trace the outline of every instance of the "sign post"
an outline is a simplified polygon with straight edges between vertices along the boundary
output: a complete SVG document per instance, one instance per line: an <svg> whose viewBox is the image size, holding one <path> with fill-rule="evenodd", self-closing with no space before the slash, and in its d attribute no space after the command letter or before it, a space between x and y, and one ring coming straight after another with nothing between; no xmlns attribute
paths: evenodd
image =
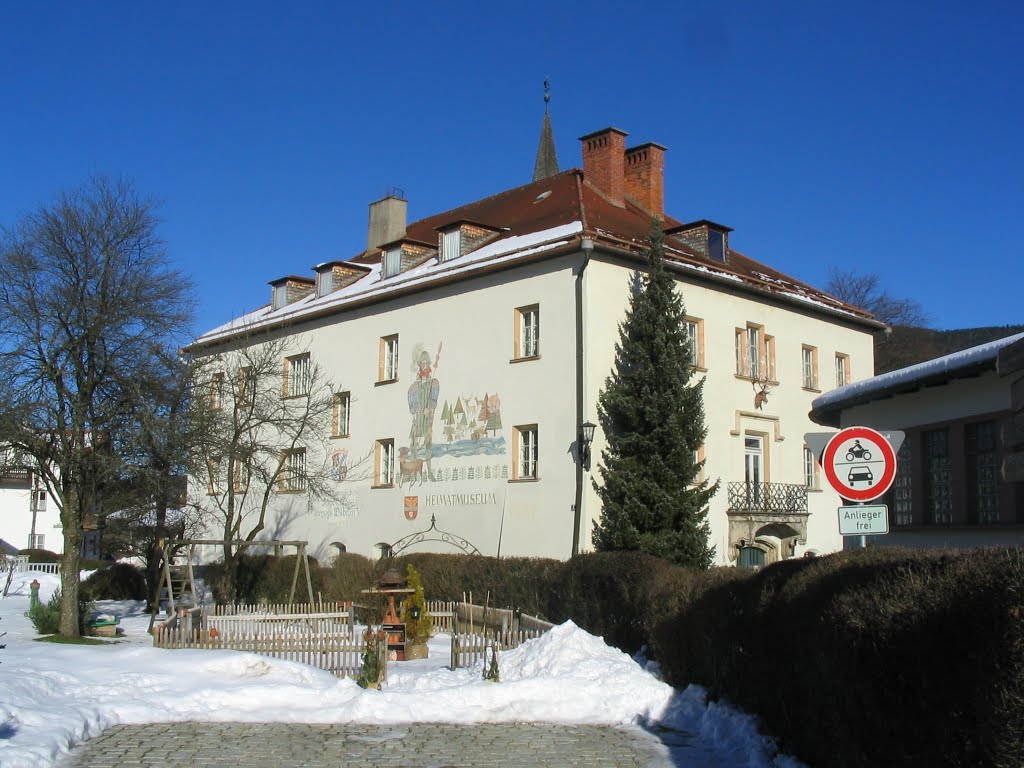
<svg viewBox="0 0 1024 768"><path fill-rule="evenodd" d="M826 478L833 489L846 500L857 502L856 506L845 505L839 508L839 524L841 536L858 535L864 545L864 536L888 533L888 511L885 505L871 505L865 504L884 495L894 483L896 471L896 453L889 440L879 432L867 427L849 427L833 435L824 448L821 463Z"/></svg>

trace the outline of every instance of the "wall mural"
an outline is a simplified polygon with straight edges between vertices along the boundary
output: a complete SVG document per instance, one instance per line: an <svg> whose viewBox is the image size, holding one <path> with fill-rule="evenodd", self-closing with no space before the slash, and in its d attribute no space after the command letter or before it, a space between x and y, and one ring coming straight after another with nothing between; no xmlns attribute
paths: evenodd
<svg viewBox="0 0 1024 768"><path fill-rule="evenodd" d="M510 477L505 462L459 461L468 457L501 455L506 453L506 441L502 435L501 402L498 392L448 394L442 401L442 386L438 376L443 348L439 342L434 355L420 342L413 349L411 369L415 376L407 394L411 424L408 446L398 447L398 482L399 486L421 484L426 482L503 479ZM441 405L439 432L444 438L435 445L435 416L440 401Z"/></svg>

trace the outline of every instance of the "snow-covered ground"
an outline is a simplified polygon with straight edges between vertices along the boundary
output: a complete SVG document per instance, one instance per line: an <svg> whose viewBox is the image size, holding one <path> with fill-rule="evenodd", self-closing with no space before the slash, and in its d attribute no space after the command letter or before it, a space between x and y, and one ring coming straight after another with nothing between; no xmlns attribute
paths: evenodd
<svg viewBox="0 0 1024 768"><path fill-rule="evenodd" d="M8 646L0 652L0 767L17 768L52 766L73 747L116 724L191 721L397 724L415 722L475 723L514 722L626 725L686 732L685 746L664 748L686 752L686 765L799 768L797 760L777 754L770 740L758 734L755 719L720 703L710 703L697 685L680 692L662 682L627 655L568 622L517 649L499 655L501 683L484 681L481 668L448 670L450 639L441 635L431 641L429 659L390 664L386 689L366 692L353 682L304 665L233 651L162 650L152 648L141 603L102 601L100 611L118 616L125 635L100 645L64 645L40 642L28 617L29 585L34 577L41 582L40 597L45 602L59 584L56 575L16 574L7 598L0 599L0 643Z"/></svg>

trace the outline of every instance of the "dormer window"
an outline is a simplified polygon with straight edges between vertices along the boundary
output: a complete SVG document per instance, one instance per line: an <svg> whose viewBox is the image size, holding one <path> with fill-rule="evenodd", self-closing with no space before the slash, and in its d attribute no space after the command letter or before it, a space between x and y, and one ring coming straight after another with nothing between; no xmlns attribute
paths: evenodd
<svg viewBox="0 0 1024 768"><path fill-rule="evenodd" d="M288 301L288 285L282 282L281 284L272 286L272 312L280 309L287 305Z"/></svg>
<svg viewBox="0 0 1024 768"><path fill-rule="evenodd" d="M448 222L434 229L439 232L438 255L438 261L443 262L455 259L470 253L499 237L502 230L491 225L463 219L458 221Z"/></svg>
<svg viewBox="0 0 1024 768"><path fill-rule="evenodd" d="M451 230L443 232L441 238L440 261L447 261L461 256L461 245L462 235L461 228L456 228Z"/></svg>
<svg viewBox="0 0 1024 768"><path fill-rule="evenodd" d="M383 270L382 277L387 278L395 276L401 271L401 261L402 251L400 246L394 246L389 248L384 252L383 263Z"/></svg>
<svg viewBox="0 0 1024 768"><path fill-rule="evenodd" d="M677 240L697 253L718 264L726 264L728 260L728 253L729 249L728 238L731 228L706 220L701 220L682 225L666 230L665 234Z"/></svg>
<svg viewBox="0 0 1024 768"><path fill-rule="evenodd" d="M269 282L272 288L271 305L271 311L279 310L292 303L313 294L316 289L316 281L311 278L295 276L290 276Z"/></svg>
<svg viewBox="0 0 1024 768"><path fill-rule="evenodd" d="M337 261L332 261L313 266L316 275L315 288L317 298L322 297L344 288L356 282L371 271L371 267L365 264Z"/></svg>

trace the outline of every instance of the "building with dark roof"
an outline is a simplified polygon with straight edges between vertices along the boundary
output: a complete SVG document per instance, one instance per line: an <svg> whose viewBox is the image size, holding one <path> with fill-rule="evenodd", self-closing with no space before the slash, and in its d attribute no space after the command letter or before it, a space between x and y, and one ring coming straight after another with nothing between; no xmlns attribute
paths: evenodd
<svg viewBox="0 0 1024 768"><path fill-rule="evenodd" d="M802 435L814 428L807 415L815 395L873 373L872 334L884 326L864 312L732 249L728 227L700 217L673 218L664 209L666 147L650 142L627 148L625 131L609 128L581 137L582 167L559 172L546 116L532 182L408 223L406 200L391 195L370 205L367 249L346 260L318 264L311 275L274 279L270 304L201 336L191 348L195 357L215 360L273 338L287 340L290 352L281 362L286 380L291 359L306 357L328 373L342 396L327 446L305 446L307 464L322 459L370 468L364 476L350 471L337 481L345 505L332 506L297 492L280 493L272 506L277 519L288 521L287 536L370 555L427 528L426 520L487 554L564 557L588 549L600 503L580 455L580 425L595 420L598 394L613 366L614 350L636 272L643 269L652 219L664 230L667 262L685 301L693 359L705 385L708 437L700 452L707 478L722 480L709 516L718 562L753 565L842 546L834 516L839 497L822 487ZM420 546L448 549L452 539L427 536ZM210 492L228 485L199 477L192 485ZM604 439L598 429L591 452L598 463Z"/></svg>

